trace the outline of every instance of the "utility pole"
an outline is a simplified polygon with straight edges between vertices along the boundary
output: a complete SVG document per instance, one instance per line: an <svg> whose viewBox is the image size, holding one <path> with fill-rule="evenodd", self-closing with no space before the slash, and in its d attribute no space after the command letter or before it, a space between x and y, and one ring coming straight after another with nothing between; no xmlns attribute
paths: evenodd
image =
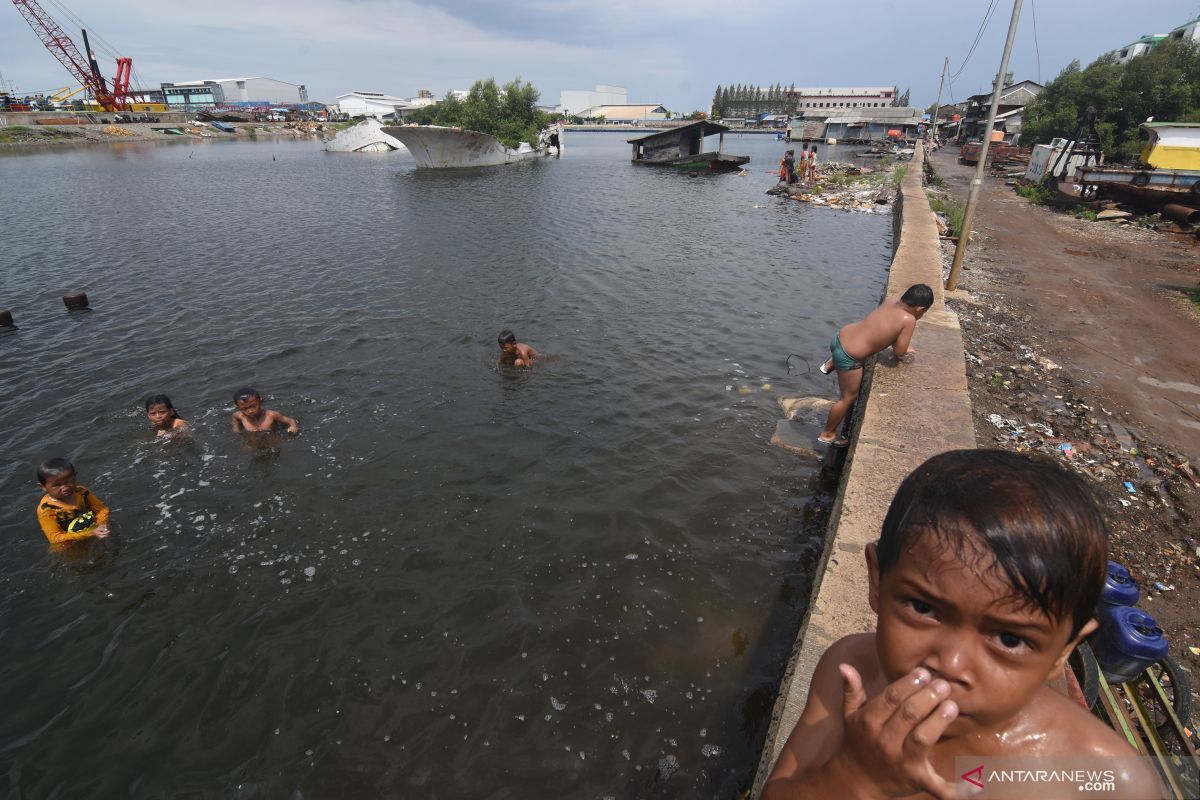
<svg viewBox="0 0 1200 800"><path fill-rule="evenodd" d="M936 143L937 138L937 128L939 119L940 103L945 78L948 67L948 57L946 57L944 63L943 69L939 83L939 88L932 120L932 137Z"/></svg>
<svg viewBox="0 0 1200 800"><path fill-rule="evenodd" d="M1022 0L1015 0L999 72L996 78L989 112L980 148L979 159L975 176L971 183L962 225L950 272L945 287L947 291L955 291L970 236L973 218L983 180L990 143L1001 94L1003 90L1010 56L1018 24Z"/></svg>

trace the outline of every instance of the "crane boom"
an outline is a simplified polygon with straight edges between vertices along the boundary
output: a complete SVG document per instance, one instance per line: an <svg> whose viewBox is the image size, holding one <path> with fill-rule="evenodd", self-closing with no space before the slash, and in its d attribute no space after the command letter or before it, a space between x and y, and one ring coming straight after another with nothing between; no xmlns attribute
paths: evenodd
<svg viewBox="0 0 1200 800"><path fill-rule="evenodd" d="M75 78L80 83L90 89L98 104L106 111L124 110L124 97L116 98L97 69L93 73L94 59L86 59L80 52L74 42L41 7L37 0L11 0L45 46Z"/></svg>

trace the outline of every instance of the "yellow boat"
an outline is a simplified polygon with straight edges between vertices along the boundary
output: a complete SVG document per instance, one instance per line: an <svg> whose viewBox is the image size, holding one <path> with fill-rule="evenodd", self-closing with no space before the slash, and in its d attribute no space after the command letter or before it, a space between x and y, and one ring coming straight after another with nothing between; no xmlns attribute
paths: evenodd
<svg viewBox="0 0 1200 800"><path fill-rule="evenodd" d="M1200 123L1160 122L1147 122L1139 126L1149 134L1149 140L1139 156L1143 164L1157 169L1180 170L1200 170Z"/></svg>

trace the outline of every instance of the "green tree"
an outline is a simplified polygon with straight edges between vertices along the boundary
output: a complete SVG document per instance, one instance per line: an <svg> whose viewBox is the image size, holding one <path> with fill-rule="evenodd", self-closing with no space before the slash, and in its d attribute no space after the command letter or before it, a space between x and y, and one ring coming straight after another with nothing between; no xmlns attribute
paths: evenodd
<svg viewBox="0 0 1200 800"><path fill-rule="evenodd" d="M518 77L500 88L492 78L475 82L464 100L451 93L434 105L419 109L407 118L412 122L458 127L493 135L508 147L516 149L522 141L536 146L540 130L548 124L549 117L535 106L540 94L530 83L524 82Z"/></svg>
<svg viewBox="0 0 1200 800"><path fill-rule="evenodd" d="M1187 121L1200 118L1200 50L1192 42L1169 40L1161 43L1150 52L1121 66L1112 53L1100 57L1083 70L1077 60L1066 67L1025 110L1021 139L1025 143L1045 143L1056 137L1073 138L1083 113L1090 105L1098 111L1097 131L1109 161L1133 161L1143 145L1138 126L1150 117L1163 121Z"/></svg>
<svg viewBox="0 0 1200 800"><path fill-rule="evenodd" d="M724 116L723 90L721 85L718 85L715 91L710 110L712 114L715 118L720 118Z"/></svg>

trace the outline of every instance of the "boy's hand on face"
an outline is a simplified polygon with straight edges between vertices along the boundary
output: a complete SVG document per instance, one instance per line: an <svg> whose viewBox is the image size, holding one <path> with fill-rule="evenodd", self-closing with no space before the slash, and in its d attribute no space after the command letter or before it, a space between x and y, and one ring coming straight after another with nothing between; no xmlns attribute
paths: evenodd
<svg viewBox="0 0 1200 800"><path fill-rule="evenodd" d="M934 680L927 670L919 668L892 683L878 697L868 700L859 672L847 663L839 666L843 679L844 744L836 759L844 762L837 766L849 782L874 787L883 798L923 791L940 800L952 800L961 796L960 790L937 774L929 759L930 752L945 730L958 715L957 705L948 699L951 687L943 680Z"/></svg>

